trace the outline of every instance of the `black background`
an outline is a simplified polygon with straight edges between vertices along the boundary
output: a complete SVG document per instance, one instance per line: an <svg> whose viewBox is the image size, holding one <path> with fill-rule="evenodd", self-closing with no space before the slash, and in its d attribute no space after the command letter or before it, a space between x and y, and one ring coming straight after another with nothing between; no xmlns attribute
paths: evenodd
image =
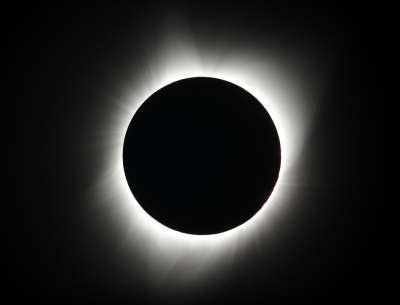
<svg viewBox="0 0 400 305"><path fill-rule="evenodd" d="M11 82L9 100L17 110L5 129L14 131L10 145L22 145L22 154L10 176L17 186L13 196L7 200L12 209L6 218L7 229L6 245L12 259L6 261L6 281L11 303L21 298L32 303L70 304L129 303L133 304L183 302L238 304L299 303L366 300L380 294L378 284L383 266L377 253L379 248L377 219L385 203L384 184L384 105L386 97L378 82L377 50L384 46L385 31L378 8L354 5L325 7L257 4L198 3L181 5L167 3L159 4L120 6L17 7L10 13L8 44L11 54L6 60ZM125 263L113 250L114 238L88 211L86 193L103 161L90 144L94 123L100 116L99 106L106 100L104 90L131 71L128 65L133 57L137 62L144 56L162 17L178 13L184 16L196 37L206 40L210 33L218 33L220 39L233 36L244 44L250 41L266 44L272 39L284 48L294 48L302 53L309 46L320 46L327 57L332 70L319 102L319 108L303 153L299 172L304 174L304 183L297 199L302 208L284 224L274 250L248 250L248 255L234 266L225 280L208 291L184 291L173 300L154 295L142 280L140 272L127 282Z"/></svg>

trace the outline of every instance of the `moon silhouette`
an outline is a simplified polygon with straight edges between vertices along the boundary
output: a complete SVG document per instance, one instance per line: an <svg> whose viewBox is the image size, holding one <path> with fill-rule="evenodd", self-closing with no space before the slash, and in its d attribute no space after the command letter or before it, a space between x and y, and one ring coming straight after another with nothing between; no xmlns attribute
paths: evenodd
<svg viewBox="0 0 400 305"><path fill-rule="evenodd" d="M125 136L123 148L123 164L127 182L136 200L148 214L163 225L180 232L199 235L220 233L234 228L244 223L257 213L267 201L278 179L281 161L281 153L279 137L272 119L261 103L247 91L237 85L220 79L205 77L195 77L177 81L166 86L155 92L138 108L129 125Z"/></svg>

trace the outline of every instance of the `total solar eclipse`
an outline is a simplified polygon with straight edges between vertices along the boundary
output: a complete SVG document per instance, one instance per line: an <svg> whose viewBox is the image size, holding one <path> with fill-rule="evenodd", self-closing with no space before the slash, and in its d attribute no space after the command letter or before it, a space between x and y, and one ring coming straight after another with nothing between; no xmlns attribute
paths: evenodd
<svg viewBox="0 0 400 305"><path fill-rule="evenodd" d="M276 128L268 112L258 100L244 89L232 83L220 79L205 77L195 77L176 81L156 91L138 108L129 125L125 136L123 148L123 164L127 182L136 200L149 215L162 224L177 231L197 235L221 233L239 226L255 215L268 199L278 178L281 160L280 142Z"/></svg>

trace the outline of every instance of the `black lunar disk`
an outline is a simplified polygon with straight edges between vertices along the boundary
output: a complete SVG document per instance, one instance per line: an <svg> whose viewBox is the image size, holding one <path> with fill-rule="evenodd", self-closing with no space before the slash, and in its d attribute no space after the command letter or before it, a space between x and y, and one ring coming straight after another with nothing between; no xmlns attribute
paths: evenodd
<svg viewBox="0 0 400 305"><path fill-rule="evenodd" d="M266 110L257 99L239 86L223 80L204 77L197 77L177 81L162 88L153 94L142 104L134 115L126 133L123 150L123 162L127 181L134 196L146 212L159 222L172 229L191 234L215 234L237 227L251 218L263 205L270 195L278 178L281 158L279 137L273 121Z"/></svg>

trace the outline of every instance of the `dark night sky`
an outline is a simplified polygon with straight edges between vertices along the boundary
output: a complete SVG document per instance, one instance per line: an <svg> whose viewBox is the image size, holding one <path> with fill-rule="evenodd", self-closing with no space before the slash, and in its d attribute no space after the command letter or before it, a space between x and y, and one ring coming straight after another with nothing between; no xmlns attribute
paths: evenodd
<svg viewBox="0 0 400 305"><path fill-rule="evenodd" d="M228 4L206 4L199 2L192 5L159 4L100 7L22 7L15 10L9 30L9 46L12 54L7 60L12 83L10 97L17 112L14 123L19 122L17 141L22 146L21 169L13 171L11 177L18 185L16 195L8 202L11 206L6 244L12 257L7 263L5 277L14 301L21 297L30 303L73 304L129 303L134 304L186 302L196 301L203 304L268 304L272 302L320 303L325 300L362 300L371 298L378 293L377 280L383 267L378 265L378 217L385 203L384 184L384 105L386 97L380 89L377 56L383 30L377 8L359 7L304 7ZM313 48L316 56L328 60L329 76L318 102L319 106L299 164L298 174L303 176L296 200L301 206L290 219L282 222L275 244L247 250L222 280L212 279L208 288L171 292L174 296L155 295L138 273L127 275L126 258L121 258L115 250L115 236L108 230L107 217L93 218L85 195L104 162L91 144L93 135L102 137L93 131L100 118L106 115L100 107L107 99L105 89L132 72L129 62L140 63L160 25L160 19L176 15L183 16L194 36L200 41L207 41L212 33L216 37L229 37L244 45L254 40L263 45L270 40L301 53Z"/></svg>

